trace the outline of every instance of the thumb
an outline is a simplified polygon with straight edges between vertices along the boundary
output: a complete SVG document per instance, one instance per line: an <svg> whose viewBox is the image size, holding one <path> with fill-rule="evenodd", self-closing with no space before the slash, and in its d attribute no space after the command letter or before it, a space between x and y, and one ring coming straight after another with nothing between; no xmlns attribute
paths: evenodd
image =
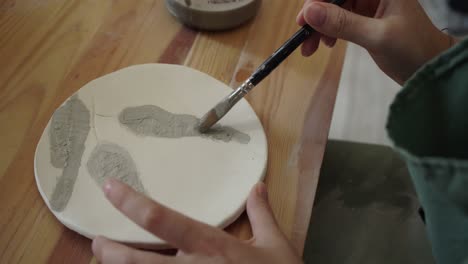
<svg viewBox="0 0 468 264"><path fill-rule="evenodd" d="M266 187L263 183L258 183L252 190L248 198L247 203L247 212L250 222L252 226L252 230L254 237L254 244L260 246L274 246L278 244L285 239L277 224L269 204L268 200L268 196L267 192Z"/></svg>
<svg viewBox="0 0 468 264"><path fill-rule="evenodd" d="M349 11L333 4L318 2L312 2L312 3L304 7L304 19L309 25L321 33L331 37L344 39L355 43L366 48L370 47L375 44L375 38L379 32L378 26L381 24L379 20L373 18L365 17Z"/></svg>

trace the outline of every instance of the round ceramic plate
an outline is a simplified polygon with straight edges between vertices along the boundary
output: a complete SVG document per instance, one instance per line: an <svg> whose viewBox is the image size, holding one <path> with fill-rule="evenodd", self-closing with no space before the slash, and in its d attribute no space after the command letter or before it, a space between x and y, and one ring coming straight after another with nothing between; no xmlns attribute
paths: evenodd
<svg viewBox="0 0 468 264"><path fill-rule="evenodd" d="M38 188L49 209L65 226L89 238L101 235L118 241L160 248L168 246L163 241L142 229L118 212L106 199L100 188L107 177L117 177L142 193L177 211L210 225L223 228L234 221L244 209L249 190L264 177L267 160L267 143L264 131L258 118L246 100L242 100L221 120L220 125L209 135L199 135L194 128L194 122L221 99L232 91L228 86L205 74L183 66L160 64L148 64L129 67L99 78L89 83L68 99L57 109L46 127L37 146L35 158L35 175Z"/></svg>

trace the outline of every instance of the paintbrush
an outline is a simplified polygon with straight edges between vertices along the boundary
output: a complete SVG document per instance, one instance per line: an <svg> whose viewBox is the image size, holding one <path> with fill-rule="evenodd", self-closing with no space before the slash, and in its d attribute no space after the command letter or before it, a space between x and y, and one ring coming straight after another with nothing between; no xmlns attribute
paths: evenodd
<svg viewBox="0 0 468 264"><path fill-rule="evenodd" d="M276 68L311 35L316 32L313 28L306 24L298 31L284 44L276 51L259 67L256 70L243 84L226 97L207 113L203 116L198 124L197 129L202 133L207 131L223 117L226 115L231 108L249 92L265 78ZM344 0L334 0L330 3L341 6L346 1Z"/></svg>

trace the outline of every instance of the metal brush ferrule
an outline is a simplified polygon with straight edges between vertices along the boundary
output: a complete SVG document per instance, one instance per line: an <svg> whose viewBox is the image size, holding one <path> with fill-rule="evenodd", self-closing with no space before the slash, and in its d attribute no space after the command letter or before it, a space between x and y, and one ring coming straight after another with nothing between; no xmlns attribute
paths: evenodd
<svg viewBox="0 0 468 264"><path fill-rule="evenodd" d="M246 81L239 87L226 97L220 102L212 109L206 114L202 117L197 127L200 132L203 133L207 131L223 117L227 114L230 109L239 101L251 90L256 86L252 82L250 78Z"/></svg>
<svg viewBox="0 0 468 264"><path fill-rule="evenodd" d="M232 107L234 105L240 100L255 87L252 83L251 80L252 79L248 79L240 86L228 97L229 103Z"/></svg>

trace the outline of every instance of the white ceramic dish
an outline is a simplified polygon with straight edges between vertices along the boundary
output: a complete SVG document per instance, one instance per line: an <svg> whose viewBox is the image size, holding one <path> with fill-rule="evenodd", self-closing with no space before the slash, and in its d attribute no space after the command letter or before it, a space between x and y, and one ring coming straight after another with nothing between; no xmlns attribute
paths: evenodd
<svg viewBox="0 0 468 264"><path fill-rule="evenodd" d="M61 209L51 207L51 200L57 184L66 168L58 168L51 163L51 118L41 137L36 150L35 161L35 175L38 188L46 204L59 221L69 228L89 238L100 234L118 241L156 248L168 247L164 242L142 229L126 218L106 200L97 181L91 177L87 167L87 163L94 148L100 143L113 143L124 149L130 154L137 169L139 179L143 185L147 195L163 204L195 219L217 227L223 228L231 223L241 214L245 207L245 202L251 188L264 177L267 161L267 140L260 122L255 113L246 100L241 100L221 122L221 125L227 125L250 136L250 143L244 144L234 141L226 142L200 137L168 138L137 135L120 123L118 117L123 108L147 105L155 105L173 113L194 115L200 117L211 107L232 90L224 84L205 74L183 66L160 64L148 64L129 67L99 78L82 87L73 97L81 101L90 113L89 124L90 130L86 137L77 175L75 182L71 184L69 199ZM61 107L70 102L69 98ZM72 163L66 161L65 167Z"/></svg>

